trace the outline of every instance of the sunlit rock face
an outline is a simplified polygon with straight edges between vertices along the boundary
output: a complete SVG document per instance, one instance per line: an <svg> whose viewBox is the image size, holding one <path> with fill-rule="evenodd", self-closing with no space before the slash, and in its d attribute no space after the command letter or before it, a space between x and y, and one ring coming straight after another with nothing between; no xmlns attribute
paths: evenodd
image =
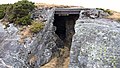
<svg viewBox="0 0 120 68"><path fill-rule="evenodd" d="M80 18L76 21L75 28L75 33L72 40L72 44L70 54L70 63L69 68L120 68L120 24L117 22L110 20L101 18L101 20L99 17L93 16L91 16L95 18L94 19L90 17L84 16L84 14L80 14Z"/></svg>
<svg viewBox="0 0 120 68"><path fill-rule="evenodd" d="M5 30L2 24L0 24L0 68L38 68L42 65L46 63L50 60L53 53L57 48L56 44L57 44L58 41L56 40L59 40L56 35L55 32L55 30L52 23L53 23L54 19L54 9L48 9L50 10L45 10L41 12L41 14L42 18L46 21L44 21L45 25L44 29L39 32L38 34L31 38L26 38L24 39L24 43L20 44L19 42L20 36L18 33L19 31L17 27L16 27L12 24L10 24L10 27L9 27L6 29ZM63 43L59 44L60 45Z"/></svg>

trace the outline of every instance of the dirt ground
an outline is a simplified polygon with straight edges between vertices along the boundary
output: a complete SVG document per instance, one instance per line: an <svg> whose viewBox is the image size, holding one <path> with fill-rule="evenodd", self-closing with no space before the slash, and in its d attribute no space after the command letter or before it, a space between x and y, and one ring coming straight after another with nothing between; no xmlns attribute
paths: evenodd
<svg viewBox="0 0 120 68"><path fill-rule="evenodd" d="M41 67L39 68L68 68L69 62L69 50L66 46L63 50L62 48L60 54L58 57L55 57L49 62L48 63Z"/></svg>

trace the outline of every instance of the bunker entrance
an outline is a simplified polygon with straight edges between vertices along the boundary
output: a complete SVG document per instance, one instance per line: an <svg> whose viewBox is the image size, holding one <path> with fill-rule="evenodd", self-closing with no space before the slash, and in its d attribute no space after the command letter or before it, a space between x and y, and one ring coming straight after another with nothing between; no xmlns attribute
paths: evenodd
<svg viewBox="0 0 120 68"><path fill-rule="evenodd" d="M80 14L75 14L63 15L55 14L54 17L54 21L53 25L56 26L56 31L55 31L57 35L58 35L61 40L63 40L63 41L65 45L70 47L72 41L72 37L75 32L74 29L75 21L78 19L79 15Z"/></svg>

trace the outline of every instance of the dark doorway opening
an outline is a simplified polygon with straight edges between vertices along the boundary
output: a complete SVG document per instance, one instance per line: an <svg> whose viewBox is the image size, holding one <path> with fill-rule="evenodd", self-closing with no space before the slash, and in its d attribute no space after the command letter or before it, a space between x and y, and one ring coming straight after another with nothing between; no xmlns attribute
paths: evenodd
<svg viewBox="0 0 120 68"><path fill-rule="evenodd" d="M55 30L56 33L59 37L64 43L65 45L63 46L67 45L65 46L69 46L69 49L71 47L72 37L75 32L74 29L75 22L79 17L79 15L78 14L74 14L64 15L55 14L54 17L54 21L53 25L56 26L56 32Z"/></svg>
<svg viewBox="0 0 120 68"><path fill-rule="evenodd" d="M64 40L66 36L66 23L65 23L67 19L67 16L60 16L55 14L54 19L55 19L53 24L55 24L53 25L57 27L55 28L57 28L55 32L56 32L56 33L62 41L63 40Z"/></svg>

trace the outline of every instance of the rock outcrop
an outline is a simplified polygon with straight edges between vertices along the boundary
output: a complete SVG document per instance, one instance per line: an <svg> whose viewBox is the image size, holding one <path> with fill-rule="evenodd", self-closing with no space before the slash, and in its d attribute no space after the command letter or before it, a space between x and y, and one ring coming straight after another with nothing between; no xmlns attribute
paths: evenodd
<svg viewBox="0 0 120 68"><path fill-rule="evenodd" d="M59 39L55 33L55 27L54 29L52 22L53 24L54 18L54 9L50 9L42 11L41 15L44 20L44 22L45 26L43 30L42 30L36 35L31 39L29 37L24 39L24 43L20 44L19 42L20 36L18 33L19 30L12 24L9 25L11 26L6 29L4 29L2 24L0 24L0 68L38 68L42 65L46 63L51 59L52 55L57 49L57 45L61 45L62 44ZM56 44L59 43L61 43L61 44Z"/></svg>
<svg viewBox="0 0 120 68"><path fill-rule="evenodd" d="M44 30L42 30L31 38L29 37L24 38L24 43L20 43L19 41L21 37L21 36L19 33L20 30L12 24L9 24L9 27L8 27L4 29L4 27L2 23L0 23L0 68L39 68L51 60L51 58L56 51L59 51L59 47L65 45L65 44L70 45L71 40L68 39L72 39L72 43L70 53L70 63L69 68L119 68L120 66L120 38L119 40L120 34L120 24L114 21L106 19L104 19L101 17L108 15L101 11L93 10L89 10L81 11L79 19L76 21L75 26L75 35L74 32L74 28L73 30L74 23L70 23L69 21L73 22L72 21L72 20L67 21L67 22L65 25L67 31L66 35L68 36L65 43L57 36L55 32L57 27L53 26L54 16L55 9L48 8L41 11L37 11L41 13L39 15L39 13L30 17L33 18L34 16L44 23L45 25L43 29ZM73 34L74 34L73 38L71 38ZM75 18L75 19L76 20L78 17ZM70 29L70 33L69 31Z"/></svg>
<svg viewBox="0 0 120 68"><path fill-rule="evenodd" d="M72 40L72 44L70 54L70 63L69 68L120 68L120 24L114 21L106 19L100 18L96 15L100 13L91 12L93 13L92 15L90 10L87 14L90 16L86 16L86 14L82 13L80 13L80 18L76 21L75 28L75 33Z"/></svg>

